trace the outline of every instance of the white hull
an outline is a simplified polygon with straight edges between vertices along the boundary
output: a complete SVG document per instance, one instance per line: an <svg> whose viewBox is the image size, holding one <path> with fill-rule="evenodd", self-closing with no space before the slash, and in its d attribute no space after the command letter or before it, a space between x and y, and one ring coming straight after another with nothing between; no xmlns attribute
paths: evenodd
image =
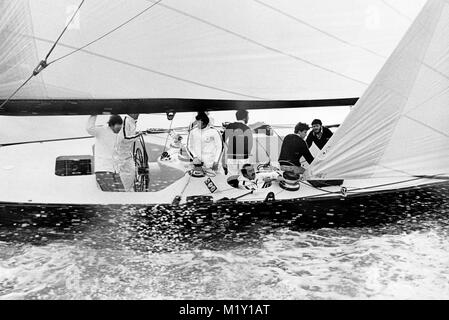
<svg viewBox="0 0 449 320"><path fill-rule="evenodd" d="M306 182L302 183L299 191L291 192L284 190L275 182L270 188L258 190L251 194L246 190L231 188L227 182L227 176L220 172L212 179L218 190L212 194L204 182L207 178L192 178L186 171L190 169L190 164L181 162L177 159L170 163L164 163L150 162L150 174L152 178L156 175L165 179L173 181L166 187L154 192L131 193L117 192L103 192L98 187L94 175L80 176L56 176L55 171L55 162L57 157L76 155L92 155L92 139L38 143L4 147L0 148L0 202L5 204L50 205L81 205L90 206L129 205L148 206L162 204L171 204L176 196L181 196L181 204L186 203L187 197L198 196L206 196L215 202L225 198L232 199L239 198L234 202L264 202L269 193L274 193L276 201L334 199L366 195L374 193L388 192L441 183L441 180L404 178L346 180L342 186L348 191L344 196L341 187L329 187L317 189ZM147 147L150 154L150 161L155 159L155 153L159 153L164 144L165 135L147 137ZM172 168L170 172L175 174L170 177L164 175L167 166Z"/></svg>

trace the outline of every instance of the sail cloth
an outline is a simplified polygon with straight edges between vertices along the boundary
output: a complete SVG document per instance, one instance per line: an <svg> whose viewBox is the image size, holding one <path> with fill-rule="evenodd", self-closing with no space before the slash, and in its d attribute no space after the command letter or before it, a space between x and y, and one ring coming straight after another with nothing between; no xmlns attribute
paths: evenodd
<svg viewBox="0 0 449 320"><path fill-rule="evenodd" d="M358 102L337 132L309 168L308 176L323 179L346 178L397 177L420 175L443 175L449 172L449 13L449 0L429 0L399 45L363 96Z"/></svg>
<svg viewBox="0 0 449 320"><path fill-rule="evenodd" d="M14 98L19 99L133 99L148 98L282 100L328 99L358 97L367 87L410 24L408 17L414 18L425 0L388 0L392 5L380 0L182 0L164 0L143 13L155 0L85 0L84 4L52 53L48 62L64 57L52 64L29 82ZM28 77L40 60L44 58L79 4L81 0L1 0L0 5L0 99L5 99ZM74 54L64 56L112 31L123 23L120 28Z"/></svg>

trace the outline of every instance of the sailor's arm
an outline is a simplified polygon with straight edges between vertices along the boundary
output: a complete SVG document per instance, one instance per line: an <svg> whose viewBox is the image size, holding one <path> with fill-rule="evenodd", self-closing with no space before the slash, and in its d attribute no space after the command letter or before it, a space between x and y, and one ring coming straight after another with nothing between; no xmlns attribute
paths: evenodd
<svg viewBox="0 0 449 320"><path fill-rule="evenodd" d="M86 129L87 133L93 136L97 135L96 134L96 127L95 125L97 116L95 115L91 115L88 120L86 127Z"/></svg>
<svg viewBox="0 0 449 320"><path fill-rule="evenodd" d="M257 123L249 124L248 125L248 126L251 130L255 131L254 130L263 126L266 125L265 122L255 122Z"/></svg>
<svg viewBox="0 0 449 320"><path fill-rule="evenodd" d="M309 149L306 147L303 153L303 155L307 162L310 164L314 161L314 157L311 153Z"/></svg>
<svg viewBox="0 0 449 320"><path fill-rule="evenodd" d="M310 132L307 137L306 140L306 142L309 149L312 146L313 142L313 135L312 137L313 133L311 132Z"/></svg>
<svg viewBox="0 0 449 320"><path fill-rule="evenodd" d="M136 131L129 128L129 123L125 121L128 119L125 116L123 127L124 139L129 140L133 140L141 136L143 134L141 133L136 133Z"/></svg>

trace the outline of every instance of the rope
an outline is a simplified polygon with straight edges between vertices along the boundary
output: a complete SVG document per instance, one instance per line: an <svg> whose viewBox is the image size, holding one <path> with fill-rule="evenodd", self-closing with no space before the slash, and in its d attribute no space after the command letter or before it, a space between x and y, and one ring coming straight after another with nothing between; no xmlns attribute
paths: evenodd
<svg viewBox="0 0 449 320"><path fill-rule="evenodd" d="M269 153L265 147L263 147L263 146L259 141L259 139L257 139L257 145L261 147L266 154L266 155L268 158L268 163L266 164L270 164L271 162L271 158Z"/></svg>
<svg viewBox="0 0 449 320"><path fill-rule="evenodd" d="M50 64L47 61L49 57L62 37L80 9L84 3L85 0L82 0L77 9L74 13L69 21L59 36L53 44L46 56L44 60L40 61L39 63L33 71L33 73L14 91L0 106L0 110L25 86L32 78L36 76Z"/></svg>
<svg viewBox="0 0 449 320"><path fill-rule="evenodd" d="M27 144L32 144L49 142L53 142L70 141L75 140L92 139L95 137L91 136L85 136L83 137L64 138L54 139L43 140L27 141L14 143L10 143L0 144L1 147L13 146Z"/></svg>
<svg viewBox="0 0 449 320"><path fill-rule="evenodd" d="M353 193L357 191L362 191L376 188L385 187L391 186L399 184L404 183L415 181L422 180L422 178L415 178L413 179L412 179L401 181L385 184L370 186L361 188L357 188L349 190L347 190L347 193ZM340 194L341 194L341 191L335 192L331 192L327 191L327 193L318 194L313 196L307 197L306 198L308 199L312 199L322 197L323 195Z"/></svg>
<svg viewBox="0 0 449 320"><path fill-rule="evenodd" d="M191 132L194 128L192 125L195 121L194 119L189 126L188 127L187 139L186 144L186 152L187 152L189 157L193 160L193 155L189 149L189 144ZM195 117L193 118L196 119Z"/></svg>
<svg viewBox="0 0 449 320"><path fill-rule="evenodd" d="M66 58L88 47L115 32L139 17L163 1L164 0L158 0L158 1L154 3L148 7L132 17L113 29L92 41L86 44L81 47L74 50L48 63L48 65L49 65Z"/></svg>
<svg viewBox="0 0 449 320"><path fill-rule="evenodd" d="M16 89L0 106L0 110L4 108L4 107L19 91L34 77L34 73Z"/></svg>
<svg viewBox="0 0 449 320"><path fill-rule="evenodd" d="M182 198L184 194L184 193L188 186L192 177L189 175L186 183L181 192L180 197ZM187 171L185 174L186 174L189 172Z"/></svg>
<svg viewBox="0 0 449 320"><path fill-rule="evenodd" d="M170 124L169 128L167 132L167 136L166 137L164 146L163 153L165 153L167 145L168 140L170 136L172 127L174 120L173 118L170 122Z"/></svg>
<svg viewBox="0 0 449 320"><path fill-rule="evenodd" d="M284 139L276 132L277 131L273 129L273 131L277 136L280 140L282 144L284 141Z"/></svg>
<svg viewBox="0 0 449 320"><path fill-rule="evenodd" d="M238 200L254 193L254 190L253 190L249 192L237 197L230 199L231 200L236 201L234 200Z"/></svg>
<svg viewBox="0 0 449 320"><path fill-rule="evenodd" d="M69 26L72 22L75 17L81 8L85 1L86 0L82 0L78 7L65 27L59 36L56 40L46 56L44 60L45 61L47 61L49 57L55 48L61 38L66 31Z"/></svg>

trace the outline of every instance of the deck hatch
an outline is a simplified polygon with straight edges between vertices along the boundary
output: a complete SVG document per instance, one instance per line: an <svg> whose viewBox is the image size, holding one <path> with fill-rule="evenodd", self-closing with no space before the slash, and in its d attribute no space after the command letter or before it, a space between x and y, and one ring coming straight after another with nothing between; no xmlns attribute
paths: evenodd
<svg viewBox="0 0 449 320"><path fill-rule="evenodd" d="M92 175L92 167L93 157L88 155L83 155L79 156L61 156L56 159L55 172L56 176L73 176Z"/></svg>

